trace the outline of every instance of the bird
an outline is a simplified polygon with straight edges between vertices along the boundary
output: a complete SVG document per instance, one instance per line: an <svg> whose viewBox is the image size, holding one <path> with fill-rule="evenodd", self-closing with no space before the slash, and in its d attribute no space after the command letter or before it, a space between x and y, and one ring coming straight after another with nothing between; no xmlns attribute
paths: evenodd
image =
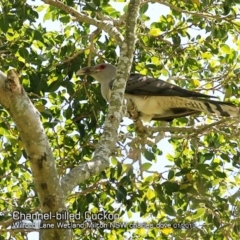
<svg viewBox="0 0 240 240"><path fill-rule="evenodd" d="M139 114L140 119L144 122L148 122L152 120L170 122L176 118L197 114L203 112L209 115L214 115L226 117L234 117L239 115L239 108L229 102L225 102L209 99L218 97L212 96L193 91L188 90L159 79L137 73L131 73L126 83L125 93L124 98L133 102ZM109 103L116 72L116 67L108 63L102 63L94 66L86 67L79 69L76 73L77 76L82 75L90 75L101 84L101 93L104 99Z"/></svg>

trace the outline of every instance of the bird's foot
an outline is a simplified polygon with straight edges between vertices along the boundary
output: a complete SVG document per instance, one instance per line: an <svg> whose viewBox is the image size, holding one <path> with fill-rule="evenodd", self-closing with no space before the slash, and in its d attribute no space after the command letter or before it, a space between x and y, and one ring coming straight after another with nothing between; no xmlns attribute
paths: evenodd
<svg viewBox="0 0 240 240"><path fill-rule="evenodd" d="M134 121L135 129L136 132L138 136L145 137L147 137L148 134L147 127L143 125L142 121L140 120L142 119L138 119Z"/></svg>
<svg viewBox="0 0 240 240"><path fill-rule="evenodd" d="M136 132L138 136L145 137L146 137L147 133L147 127L143 125L143 124L140 118L141 113L138 111L135 105L131 99L128 99L126 104L128 116L130 118L134 121L135 129Z"/></svg>
<svg viewBox="0 0 240 240"><path fill-rule="evenodd" d="M137 109L135 105L131 99L128 99L126 105L127 111L129 118L130 118L134 121L138 120L140 115L140 114Z"/></svg>

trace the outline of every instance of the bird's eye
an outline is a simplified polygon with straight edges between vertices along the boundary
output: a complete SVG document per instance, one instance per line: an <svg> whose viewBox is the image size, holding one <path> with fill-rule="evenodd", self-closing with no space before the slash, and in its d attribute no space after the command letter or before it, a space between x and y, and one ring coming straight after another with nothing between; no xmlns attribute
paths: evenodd
<svg viewBox="0 0 240 240"><path fill-rule="evenodd" d="M99 68L101 70L105 69L106 67L106 65L102 64L104 65L100 65Z"/></svg>

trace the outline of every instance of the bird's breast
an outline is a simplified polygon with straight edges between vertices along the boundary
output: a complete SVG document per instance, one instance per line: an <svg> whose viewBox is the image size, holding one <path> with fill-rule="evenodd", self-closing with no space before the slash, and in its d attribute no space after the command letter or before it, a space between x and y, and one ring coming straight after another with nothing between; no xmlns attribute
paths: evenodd
<svg viewBox="0 0 240 240"><path fill-rule="evenodd" d="M110 101L111 91L109 88L108 84L101 84L101 93L105 100L108 102Z"/></svg>
<svg viewBox="0 0 240 240"><path fill-rule="evenodd" d="M165 101L164 102L164 98L160 98L155 96L136 96L128 94L125 94L125 98L127 99L131 99L135 105L139 112L141 112L148 115L163 114L166 110L167 112L168 107Z"/></svg>

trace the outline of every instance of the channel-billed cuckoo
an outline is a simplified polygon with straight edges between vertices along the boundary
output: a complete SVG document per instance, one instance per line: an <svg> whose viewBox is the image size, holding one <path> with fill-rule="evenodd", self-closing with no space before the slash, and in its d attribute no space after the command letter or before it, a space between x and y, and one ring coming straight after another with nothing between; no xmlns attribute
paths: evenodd
<svg viewBox="0 0 240 240"><path fill-rule="evenodd" d="M209 98L217 98L215 97L187 90L159 79L154 78L136 73L131 73L126 84L125 95L125 99L131 99L139 113L141 118L145 123L152 120L165 121L170 121L177 118L203 112L207 114L230 117L237 116L239 113L239 109L231 103L212 100ZM101 84L101 93L105 100L109 102L112 88L116 73L116 67L110 64L104 63L95 66L87 67L81 69L76 72L76 75L90 75Z"/></svg>

